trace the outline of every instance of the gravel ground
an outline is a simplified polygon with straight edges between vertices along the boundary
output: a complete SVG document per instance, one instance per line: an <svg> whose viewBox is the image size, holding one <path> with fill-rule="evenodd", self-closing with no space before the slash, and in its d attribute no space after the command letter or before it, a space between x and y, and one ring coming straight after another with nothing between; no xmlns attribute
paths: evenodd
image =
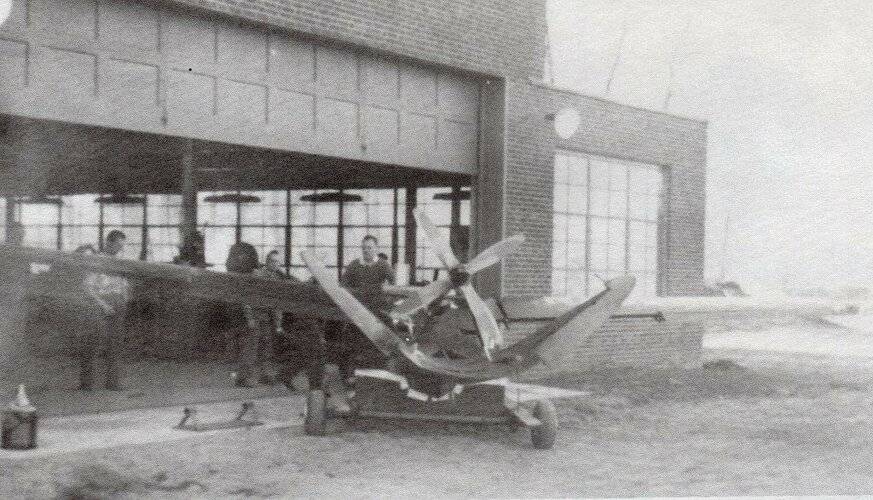
<svg viewBox="0 0 873 500"><path fill-rule="evenodd" d="M705 368L696 370L615 370L557 375L537 382L592 391L589 398L558 400L560 430L554 450L533 450L525 431L494 427L373 422L353 424L335 422L328 437L307 437L300 428L230 432L224 435L165 444L126 447L3 464L0 476L0 498L228 497L431 498L501 497L555 497L873 494L873 426L873 352L853 356L753 350L731 346L729 333L720 333L718 348L705 348ZM830 335L827 341L839 344L839 336Z"/></svg>

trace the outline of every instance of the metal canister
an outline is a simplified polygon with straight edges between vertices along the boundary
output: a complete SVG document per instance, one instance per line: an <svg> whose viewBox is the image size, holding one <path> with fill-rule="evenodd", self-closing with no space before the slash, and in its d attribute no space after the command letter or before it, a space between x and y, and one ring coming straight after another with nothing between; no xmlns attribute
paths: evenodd
<svg viewBox="0 0 873 500"><path fill-rule="evenodd" d="M32 449L36 447L36 439L38 418L36 408L30 404L23 385L19 385L17 397L4 410L2 416L2 448L21 450Z"/></svg>

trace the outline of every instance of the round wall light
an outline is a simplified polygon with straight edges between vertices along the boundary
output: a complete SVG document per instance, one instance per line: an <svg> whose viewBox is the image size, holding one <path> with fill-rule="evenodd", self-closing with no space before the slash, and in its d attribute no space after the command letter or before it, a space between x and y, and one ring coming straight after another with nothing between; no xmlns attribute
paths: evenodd
<svg viewBox="0 0 873 500"><path fill-rule="evenodd" d="M569 108L563 108L557 112L554 119L554 128L559 137L563 139L568 139L576 133L580 124L581 118L579 114L575 109Z"/></svg>
<svg viewBox="0 0 873 500"><path fill-rule="evenodd" d="M12 5L12 0L0 0L0 25L2 25L7 19L11 13Z"/></svg>

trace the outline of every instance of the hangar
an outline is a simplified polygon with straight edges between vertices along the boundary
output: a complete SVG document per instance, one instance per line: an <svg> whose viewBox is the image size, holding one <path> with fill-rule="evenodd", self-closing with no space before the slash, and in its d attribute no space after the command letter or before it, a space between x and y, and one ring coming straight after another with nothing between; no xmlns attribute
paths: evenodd
<svg viewBox="0 0 873 500"><path fill-rule="evenodd" d="M509 235L523 232L528 239L520 252L476 279L481 294L501 296L585 295L597 291L602 279L630 272L638 277L637 297L700 294L703 289L706 123L574 93L544 83L543 68L547 42L545 1L275 0L13 0L11 16L0 28L0 163L6 228L15 220L25 227L25 245L67 250L100 242L111 229L122 228L128 236L127 258L169 263L199 230L205 235L206 262L221 271L230 244L243 239L261 252L278 248L290 273L306 278L297 250L316 247L336 269L354 257L363 234L375 234L392 264L408 264L414 281L431 280L437 266L409 214L419 205L472 254ZM613 339L580 353L578 358L626 360L654 355L626 339L628 332L649 339L652 328L628 320L612 327ZM659 327L656 357L680 357L694 327ZM175 332L155 350L167 357L196 356L200 339ZM572 132L558 135L554 126L570 111Z"/></svg>

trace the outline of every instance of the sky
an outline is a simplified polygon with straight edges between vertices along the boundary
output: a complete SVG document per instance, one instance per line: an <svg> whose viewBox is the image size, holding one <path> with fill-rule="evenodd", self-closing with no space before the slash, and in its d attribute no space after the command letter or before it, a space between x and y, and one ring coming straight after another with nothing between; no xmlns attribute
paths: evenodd
<svg viewBox="0 0 873 500"><path fill-rule="evenodd" d="M554 84L589 95L708 121L706 233L706 277L711 280L733 279L752 287L873 286L873 33L873 2L857 0L730 0L547 0Z"/></svg>

